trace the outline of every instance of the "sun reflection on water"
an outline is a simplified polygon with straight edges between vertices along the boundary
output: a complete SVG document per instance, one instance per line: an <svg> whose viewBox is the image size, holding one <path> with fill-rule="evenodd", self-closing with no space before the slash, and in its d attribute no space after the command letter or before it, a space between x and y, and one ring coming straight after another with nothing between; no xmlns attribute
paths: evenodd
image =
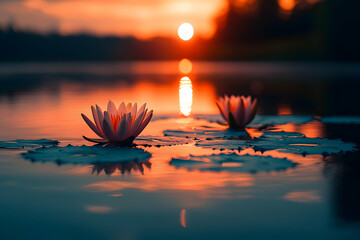
<svg viewBox="0 0 360 240"><path fill-rule="evenodd" d="M188 74L191 73L193 66L192 67L192 62L189 60L185 58L183 59L179 62L179 66L178 67L180 72L184 74Z"/></svg>
<svg viewBox="0 0 360 240"><path fill-rule="evenodd" d="M179 88L179 97L180 109L180 113L185 116L189 116L191 114L193 99L193 94L192 83L188 76L187 78L186 76L181 78Z"/></svg>

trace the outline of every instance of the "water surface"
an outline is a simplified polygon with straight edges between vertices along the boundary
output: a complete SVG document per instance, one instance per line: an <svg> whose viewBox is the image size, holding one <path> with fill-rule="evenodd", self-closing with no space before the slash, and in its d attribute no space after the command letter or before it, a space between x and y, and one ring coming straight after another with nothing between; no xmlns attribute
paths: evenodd
<svg viewBox="0 0 360 240"><path fill-rule="evenodd" d="M31 162L20 155L29 149L0 149L0 222L2 239L37 239L41 238L64 239L253 239L357 239L360 233L359 153L355 152L330 156L316 155L305 156L274 151L265 152L263 156L285 157L299 164L294 168L278 171L252 173L231 171L211 171L191 170L169 164L172 158L228 152L199 147L191 143L173 146L144 148L153 156L140 164L120 164L97 166ZM315 116L313 121L296 124L289 122L270 129L304 133L308 137L337 138L359 144L360 123L324 122L320 119L325 116L357 119L360 114L356 92L360 88L358 65L336 64L309 64L221 63L193 62L191 71L178 68L178 62L142 62L138 63L76 63L0 64L0 140L49 138L59 140L60 146L90 144L82 139L82 135L95 136L83 121L80 114L91 115L90 105L98 104L104 108L108 100L145 103L155 112L154 118L142 134L162 136L162 130L193 126L205 122L197 117L218 113L214 101L220 94L252 94L260 101L259 114L272 115ZM238 154L262 155L250 150Z"/></svg>

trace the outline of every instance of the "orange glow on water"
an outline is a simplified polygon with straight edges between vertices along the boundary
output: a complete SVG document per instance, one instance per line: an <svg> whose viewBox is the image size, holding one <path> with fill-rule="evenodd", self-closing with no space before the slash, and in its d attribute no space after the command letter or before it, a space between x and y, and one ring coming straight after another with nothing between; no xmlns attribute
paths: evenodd
<svg viewBox="0 0 360 240"><path fill-rule="evenodd" d="M283 197L285 200L297 202L319 202L322 200L316 191L293 191L295 192L290 192Z"/></svg>
<svg viewBox="0 0 360 240"><path fill-rule="evenodd" d="M180 222L182 227L186 228L186 209L182 209L180 213Z"/></svg>
<svg viewBox="0 0 360 240"><path fill-rule="evenodd" d="M71 84L63 83L59 88L59 92L55 93L48 91L40 90L30 96L24 95L22 100L9 105L5 100L0 103L0 111L7 117L0 118L0 124L7 127L1 129L2 137L11 136L21 138L34 138L38 137L57 138L79 138L83 135L93 136L93 132L86 125L80 115L82 113L91 117L91 105L97 104L104 110L109 99L118 104L123 101L141 104L146 103L149 109L154 109L154 117L165 114L178 114L179 104L179 80L175 78L170 78L171 82L166 81L162 82L152 82L146 80L131 84L121 81L108 85L100 86L87 86L81 83L75 83ZM196 82L196 88L204 90L196 92L194 97L195 101L191 104L191 81L187 80L183 80L184 84L181 91L183 93L182 102L184 113L188 114L192 111L198 113L217 113L216 107L213 102L215 98L215 91L213 86L209 83L204 82L200 83ZM21 116L17 113L21 111ZM37 103L34 109L34 103ZM151 126L152 122L148 125Z"/></svg>
<svg viewBox="0 0 360 240"><path fill-rule="evenodd" d="M182 77L180 81L179 88L179 97L180 109L180 113L185 116L189 116L191 112L192 108L193 98L193 91L192 84L191 80L187 77Z"/></svg>
<svg viewBox="0 0 360 240"><path fill-rule="evenodd" d="M324 127L322 123L318 121L315 120L305 124L302 124L298 125L290 123L282 125L277 126L276 128L282 131L291 132L299 132L303 134L307 137L311 138L322 137L320 138L325 137L324 131Z"/></svg>
<svg viewBox="0 0 360 240"><path fill-rule="evenodd" d="M292 113L292 111L289 105L285 104L282 104L278 106L278 114L281 115L291 115Z"/></svg>

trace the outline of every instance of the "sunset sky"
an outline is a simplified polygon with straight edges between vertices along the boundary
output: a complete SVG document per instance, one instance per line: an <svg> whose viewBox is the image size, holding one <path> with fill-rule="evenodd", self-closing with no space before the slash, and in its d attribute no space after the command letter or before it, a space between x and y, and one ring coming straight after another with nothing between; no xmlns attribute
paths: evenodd
<svg viewBox="0 0 360 240"><path fill-rule="evenodd" d="M100 35L134 36L140 38L149 38L155 36L160 36L173 37L177 36L177 29L180 24L184 22L189 22L194 26L197 36L205 37L210 37L215 29L213 18L226 9L226 0L0 0L0 26L6 26L11 22L18 28L32 30L45 33L56 30L65 35L74 33L85 32Z"/></svg>

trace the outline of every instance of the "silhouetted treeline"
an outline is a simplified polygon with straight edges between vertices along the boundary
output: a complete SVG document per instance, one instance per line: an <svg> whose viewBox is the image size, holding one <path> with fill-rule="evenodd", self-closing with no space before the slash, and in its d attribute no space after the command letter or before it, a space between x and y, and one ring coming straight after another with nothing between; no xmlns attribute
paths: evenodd
<svg viewBox="0 0 360 240"><path fill-rule="evenodd" d="M360 23L359 11L360 7L360 1L356 0L325 0L315 3L310 3L306 0L298 0L294 8L288 12L280 8L277 0L261 0L247 1L252 3L241 7L237 6L237 0L228 0L229 10L225 15L218 17L217 22L218 29L213 40L221 45L228 46L222 48L223 54L230 56L236 51L236 55L248 58L274 59L311 60L335 60L356 61L360 60L360 33L358 30Z"/></svg>
<svg viewBox="0 0 360 240"><path fill-rule="evenodd" d="M43 35L32 32L14 30L14 26L10 26L0 31L0 61L110 61L133 60L163 60L184 58L210 60L351 60L349 61L360 60L360 35L358 29L360 22L357 11L360 7L360 0L327 0L314 4L306 4L306 0L300 0L293 10L286 12L279 7L277 0L262 0L250 1L252 5L245 7L238 7L235 0L228 0L229 10L223 15L216 18L217 30L213 38L209 40L205 40L197 38L184 42L178 39L166 38L155 38L148 40L140 40L130 37L125 38L113 37L99 37L83 34L68 36L64 36L54 33Z"/></svg>

